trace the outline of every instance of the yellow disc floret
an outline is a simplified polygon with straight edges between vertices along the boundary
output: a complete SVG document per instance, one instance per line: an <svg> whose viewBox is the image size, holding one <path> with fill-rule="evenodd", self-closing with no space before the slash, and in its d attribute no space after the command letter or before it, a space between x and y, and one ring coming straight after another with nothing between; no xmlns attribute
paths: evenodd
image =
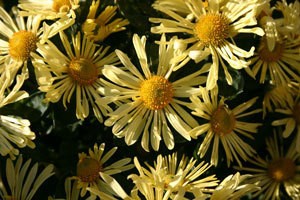
<svg viewBox="0 0 300 200"><path fill-rule="evenodd" d="M209 14L202 15L198 20L195 25L194 31L201 43L207 46L209 45L218 46L222 45L225 39L229 37L229 20L224 16L220 14L219 14L207 13Z"/></svg>
<svg viewBox="0 0 300 200"><path fill-rule="evenodd" d="M70 0L54 0L52 5L52 9L57 12L64 12L68 11L71 7L71 5Z"/></svg>
<svg viewBox="0 0 300 200"><path fill-rule="evenodd" d="M30 56L30 52L31 52L35 51L37 47L36 44L38 40L37 35L29 31L23 30L22 30L18 32L15 32L11 38L9 40L9 54L13 59L23 61L27 60Z"/></svg>
<svg viewBox="0 0 300 200"><path fill-rule="evenodd" d="M285 181L286 181L294 177L296 173L296 166L292 159L288 158L278 158L280 159L273 160L273 161L269 163L268 169L268 173L269 177L278 182Z"/></svg>
<svg viewBox="0 0 300 200"><path fill-rule="evenodd" d="M142 82L140 88L140 95L143 102L146 107L152 110L158 110L162 109L166 106L172 101L173 95L173 87L171 83L168 80L161 76L154 76L149 79Z"/></svg>
<svg viewBox="0 0 300 200"><path fill-rule="evenodd" d="M85 157L80 160L79 161L77 165L77 175L80 179L82 182L86 182L91 183L96 181L99 176L99 172L101 171L102 167L98 161L92 158L86 157Z"/></svg>
<svg viewBox="0 0 300 200"><path fill-rule="evenodd" d="M235 126L236 121L234 116L231 112L225 105L221 105L214 111L211 117L210 123L211 125L211 127L214 133L220 135L218 136L223 136L231 133L233 130Z"/></svg>
<svg viewBox="0 0 300 200"><path fill-rule="evenodd" d="M284 49L284 45L282 43L276 42L274 49L271 52L269 49L267 45L267 43L266 39L262 39L259 46L258 53L259 56L261 60L266 62L268 63L272 62L276 62L281 59L281 58L283 54Z"/></svg>
<svg viewBox="0 0 300 200"><path fill-rule="evenodd" d="M90 85L94 83L97 80L98 76L98 71L96 65L88 59L84 58L73 58L70 63L69 66L69 74L75 82L76 82L80 85Z"/></svg>

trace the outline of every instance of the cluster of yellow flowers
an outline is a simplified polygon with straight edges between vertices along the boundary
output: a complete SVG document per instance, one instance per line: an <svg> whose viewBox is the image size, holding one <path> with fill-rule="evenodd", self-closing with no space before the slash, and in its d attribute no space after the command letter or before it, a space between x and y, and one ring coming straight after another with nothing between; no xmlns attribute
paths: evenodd
<svg viewBox="0 0 300 200"><path fill-rule="evenodd" d="M149 58L147 36L133 33L131 38L137 59L129 57L128 53L104 44L112 34L122 31L126 35L126 27L135 22L115 16L120 14L116 5L102 6L100 0L20 0L9 12L0 6L0 153L2 157L8 156L4 174L0 180L0 199L31 200L43 182L55 173L55 166L51 164L38 174L37 162L27 174L30 160L23 164L19 149L26 147L35 148L34 140L37 136L31 129L29 120L14 116L1 114L1 108L29 97L33 93L23 85L29 79L36 79L36 89L43 93L45 104L61 102L67 110L69 103L74 102L76 119L83 121L90 117L95 117L99 123L111 128L112 134L118 138L124 138L126 145L131 146L139 141L144 152L160 152L162 143L170 151L176 147L175 133L187 142L201 141L194 159L183 155L180 159L175 152L165 156L160 153L154 163L140 164L138 157L121 159L111 164L106 163L116 152L117 146L104 154L105 144L96 145L87 153L80 153L76 173L65 180L66 196L67 200L88 199L166 200L203 199L239 199L247 194L254 198L263 195L263 199L280 199L282 191L292 199L300 199L300 19L300 4L298 0L291 3L281 0L274 2L266 0L155 0L151 5L159 14L148 19L152 25L150 33L161 38L155 42L157 49L155 62ZM231 99L223 95L220 84L235 85L234 72L242 73L260 84L267 84L271 88L261 96L255 94L249 99L240 98L238 106L230 104ZM273 127L266 139L266 157L262 157L252 145L259 128L266 123L270 113L276 113L283 118L272 119L271 123ZM215 174L207 176L207 171L223 162L237 171L220 180ZM128 171L132 172L128 177L134 185L129 194L113 175ZM281 143L291 142L288 149L281 148ZM83 21L78 19L78 15L87 10ZM49 199L59 199L49 193ZM220 157L220 152L224 152L225 158ZM222 74L226 81L220 82ZM198 161L208 157L208 161ZM17 158L16 165L11 161ZM243 92L234 98L242 96Z"/></svg>

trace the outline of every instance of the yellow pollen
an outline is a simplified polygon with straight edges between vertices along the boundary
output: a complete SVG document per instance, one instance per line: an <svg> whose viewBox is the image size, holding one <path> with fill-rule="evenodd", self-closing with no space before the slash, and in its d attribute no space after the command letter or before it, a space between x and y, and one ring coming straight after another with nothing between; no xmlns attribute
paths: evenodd
<svg viewBox="0 0 300 200"><path fill-rule="evenodd" d="M15 32L11 38L9 40L9 53L12 58L19 61L26 61L30 56L30 52L31 52L35 51L37 47L36 44L38 40L37 35L29 31L24 30L20 30L22 31Z"/></svg>
<svg viewBox="0 0 300 200"><path fill-rule="evenodd" d="M223 105L222 105L218 107L212 114L210 122L211 123L211 127L214 133L218 134L220 136L224 136L231 133L233 130L235 126L235 123L236 121L234 116L228 108Z"/></svg>
<svg viewBox="0 0 300 200"><path fill-rule="evenodd" d="M64 12L68 11L71 7L71 5L70 0L54 0L52 5L52 9L57 12Z"/></svg>
<svg viewBox="0 0 300 200"><path fill-rule="evenodd" d="M194 30L196 35L202 44L206 45L207 46L209 45L218 46L222 45L225 39L229 37L229 20L224 16L220 14L215 14L210 13L203 15L199 18L197 23L195 24L195 28Z"/></svg>
<svg viewBox="0 0 300 200"><path fill-rule="evenodd" d="M266 62L268 63L272 62L276 62L281 59L284 49L284 45L277 42L276 41L275 48L274 47L273 51L270 51L267 45L267 43L266 39L262 39L260 43L259 49L258 50L258 54L261 60Z"/></svg>
<svg viewBox="0 0 300 200"><path fill-rule="evenodd" d="M292 159L288 158L280 158L278 159L273 161L269 163L268 169L268 173L269 177L278 182L286 181L294 177L296 173L296 166Z"/></svg>
<svg viewBox="0 0 300 200"><path fill-rule="evenodd" d="M145 106L146 107L152 110L158 110L162 109L166 106L172 101L173 95L173 88L171 83L163 77L159 76L154 76L149 79L142 82L140 88L140 95L143 102Z"/></svg>
<svg viewBox="0 0 300 200"><path fill-rule="evenodd" d="M79 161L77 165L77 175L80 179L82 182L86 182L91 183L96 181L99 176L99 172L102 170L102 166L100 165L99 161L95 160L96 159L86 157L80 160Z"/></svg>
<svg viewBox="0 0 300 200"><path fill-rule="evenodd" d="M68 69L69 74L73 79L76 82L80 85L90 85L94 83L97 79L99 74L96 65L88 59L84 58L73 58L70 63L69 66L69 71Z"/></svg>
<svg viewBox="0 0 300 200"><path fill-rule="evenodd" d="M300 126L300 102L298 102L294 107L293 112L293 116L298 126L299 124Z"/></svg>

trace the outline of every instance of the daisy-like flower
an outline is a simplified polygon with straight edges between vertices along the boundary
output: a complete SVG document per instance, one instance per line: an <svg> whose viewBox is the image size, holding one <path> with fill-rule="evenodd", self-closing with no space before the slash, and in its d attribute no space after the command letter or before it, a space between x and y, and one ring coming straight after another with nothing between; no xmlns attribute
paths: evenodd
<svg viewBox="0 0 300 200"><path fill-rule="evenodd" d="M19 69L23 67L22 72L28 75L27 64L31 58L30 54L38 49L37 44L42 43L56 34L60 30L62 30L74 23L74 20L70 20L58 21L50 26L44 23L42 28L40 27L41 21L41 16L37 15L27 17L25 23L25 18L19 15L19 11L15 8L13 8L16 17L15 18L16 24L8 13L0 6L0 47L1 51L0 56L0 71L1 75L4 71L10 72L12 80Z"/></svg>
<svg viewBox="0 0 300 200"><path fill-rule="evenodd" d="M271 80L275 85L279 85L286 84L294 80L300 83L300 71L298 67L296 67L300 65L300 59L299 55L300 47L300 37L291 41L287 38L282 38L275 42L274 50L270 50L267 43L267 39L264 37L262 37L259 44L258 48L254 56L250 59L251 65L251 70L255 77L260 73L259 83L263 83L267 80Z"/></svg>
<svg viewBox="0 0 300 200"><path fill-rule="evenodd" d="M269 112L274 112L274 109L279 108L284 108L288 107L288 102L292 102L292 94L296 94L298 92L299 88L299 83L293 82L281 85L275 85L270 82L267 90L264 94L263 103L263 117L265 117L268 111ZM290 100L287 99L291 98L290 99Z"/></svg>
<svg viewBox="0 0 300 200"><path fill-rule="evenodd" d="M62 53L49 39L44 45L38 45L38 51L42 56L42 57L36 54L32 55L36 58L32 61L36 71L37 79L40 86L39 88L42 92L46 92L45 101L56 103L62 98L63 105L66 109L69 102L75 91L76 101L76 118L83 120L90 114L90 104L97 119L101 122L103 121L103 116L111 109L107 106L94 103L102 96L97 91L102 85L100 78L102 67L107 64L118 64L118 59L114 52L112 53L108 53L109 47L99 46L85 36L82 38L79 31L74 37L72 34L72 46L69 42L67 35L60 31L60 37L66 54Z"/></svg>
<svg viewBox="0 0 300 200"><path fill-rule="evenodd" d="M218 180L214 175L203 177L203 174L210 168L209 164L202 162L196 165L196 161L192 158L190 159L184 155L179 161L176 153L164 157L160 155L157 157L157 161L155 162L153 167L147 163L149 170L141 166L137 158L134 158L134 162L135 166L139 173L139 175L135 174L132 174L128 176L133 182L138 190L146 197L153 193L153 188L156 195L155 199L167 199L179 193L183 195L186 193L190 193L191 194L194 189L200 192L217 185ZM151 197L146 199L152 199ZM157 198L158 196L162 198ZM146 186L146 188L142 187Z"/></svg>
<svg viewBox="0 0 300 200"><path fill-rule="evenodd" d="M226 61L233 69L238 69L247 68L250 63L243 60L253 55L254 47L251 48L249 52L242 49L235 44L233 40L236 35L240 33L251 33L261 35L265 34L260 27L250 27L258 24L255 17L256 13L256 9L258 5L256 0L252 0L236 1L232 0L222 1L209 0L204 2L201 0L190 0L184 1L186 4L182 12L178 11L182 8L177 7L181 3L173 4L173 6L177 8L164 7L159 0L152 4L154 8L170 16L173 19L154 18L150 18L150 21L154 23L160 23L160 25L152 28L151 31L154 33L184 33L188 35L188 37L182 40L185 44L193 44L187 51L192 59L198 62L204 59L211 54L213 62L208 76L206 85L209 90L215 87L218 79L219 63L224 71L227 82L231 85L233 81L231 76L228 71ZM189 10L189 14L186 13L186 6Z"/></svg>
<svg viewBox="0 0 300 200"><path fill-rule="evenodd" d="M296 147L298 152L300 152L300 102L300 98L299 91L300 89L299 86L297 92L292 95L289 95L285 97L286 103L287 101L286 107L279 108L275 109L275 112L283 114L285 116L281 119L275 120L272 123L273 126L280 126L284 125L286 127L285 128L282 134L283 134L284 139L290 136L293 132L296 132Z"/></svg>
<svg viewBox="0 0 300 200"><path fill-rule="evenodd" d="M242 175L238 172L235 174L233 174L226 177L213 191L210 197L210 200L220 200L220 199L224 200L228 200L241 199L241 197L254 192L260 189L257 185L258 184L248 183L247 181L250 176L251 178L251 175ZM194 199L197 200L197 199L198 198Z"/></svg>
<svg viewBox="0 0 300 200"><path fill-rule="evenodd" d="M5 116L0 114L0 154L3 156L10 155L11 159L15 159L15 155L19 155L19 150L15 146L15 145L19 148L23 148L27 146L31 148L35 148L35 144L31 141L35 139L35 133L33 133L29 127L31 122L29 120L14 116ZM0 108L1 108L8 104L15 102L24 98L28 97L28 93L24 91L19 91L26 77L24 74L17 76L15 85L11 89L10 85L10 81L5 75L7 74L3 74L0 78Z"/></svg>
<svg viewBox="0 0 300 200"><path fill-rule="evenodd" d="M280 199L280 195L281 187L284 188L287 194L294 199L300 199L300 186L299 182L300 178L300 165L299 167L300 154L296 152L296 143L294 140L289 148L286 154L284 156L283 151L282 144L279 143L277 134L274 134L274 137L268 138L266 142L267 150L269 155L265 159L259 156L249 159L249 163L256 165L252 167L236 167L240 170L246 171L252 175L247 181L249 184L253 183L257 183L261 188L259 191L255 192L253 197L263 195L263 199L267 200L270 199Z"/></svg>
<svg viewBox="0 0 300 200"><path fill-rule="evenodd" d="M0 190L0 195L1 199L8 200L31 200L41 185L50 177L55 173L53 171L54 167L53 165L49 165L38 173L39 167L37 162L31 167L30 167L31 160L27 160L24 164L22 156L19 156L14 166L12 160L8 158L6 161L6 172L4 176L0 176L0 181L1 185ZM2 181L3 177L7 180Z"/></svg>
<svg viewBox="0 0 300 200"><path fill-rule="evenodd" d="M116 152L117 148L116 146L104 154L105 146L103 142L99 147L95 143L93 150L89 148L89 155L82 153L79 154L79 161L77 165L77 175L71 178L78 181L77 188L80 189L80 195L81 197L85 196L87 192L87 188L91 188L94 190L99 190L105 193L112 194L113 192L101 178L100 173L108 175L112 175L123 172L132 168L133 168L133 164L129 164L132 160L129 158L124 158L111 164L107 164L107 162L113 155Z"/></svg>
<svg viewBox="0 0 300 200"><path fill-rule="evenodd" d="M239 105L233 109L230 109L225 103L223 97L220 101L218 98L218 89L215 88L209 91L205 88L201 88L202 93L201 93L200 97L196 96L191 97L192 104L191 109L193 109L192 114L208 121L194 128L190 133L192 137L197 137L205 134L204 140L202 142L198 151L200 158L204 157L212 143L211 163L214 165L218 165L219 155L219 149L220 141L224 149L228 167L233 160L236 160L241 167L240 157L245 160L254 155L255 151L251 146L240 137L241 136L254 139L252 134L257 132L257 127L261 125L260 123L255 123L242 121L239 119L261 112L261 109L257 109L247 112L243 112L250 108L256 102L257 98L253 98L250 100Z"/></svg>
<svg viewBox="0 0 300 200"><path fill-rule="evenodd" d="M93 0L92 4L91 4L87 18L83 24L82 27L82 31L90 38L96 41L102 41L107 38L110 34L121 31L125 30L125 26L129 24L129 22L127 19L117 18L113 20L112 20L116 14L117 6L106 6L104 10L96 17L96 14L98 10L100 3L101 0Z"/></svg>
<svg viewBox="0 0 300 200"><path fill-rule="evenodd" d="M159 61L156 74L151 73L150 68L145 50L146 40L144 36L140 38L135 34L133 37L133 42L140 64L143 74L131 62L127 55L116 49L116 53L124 66L124 69L109 65L103 67L103 75L110 81L104 81L106 86L104 91L114 91L106 96L106 102L125 101L116 110L108 115L110 117L105 122L105 126L113 126L112 131L117 137L125 137L125 141L127 145L131 145L135 143L142 134L141 146L147 151L149 151L149 141L153 149L157 151L159 148L161 138L169 150L174 148L174 137L170 125L182 136L187 140L191 140L189 133L190 128L197 126L197 121L182 107L190 103L182 99L199 92L198 88L192 87L201 84L205 82L206 78L199 75L207 71L207 67L203 67L203 69L193 73L181 79L171 82L170 78L174 67L182 64L180 59L176 59L182 50L175 49L174 44L175 38L173 38L167 43L164 34L161 38L159 49Z"/></svg>
<svg viewBox="0 0 300 200"><path fill-rule="evenodd" d="M76 18L75 10L80 6L79 4L79 0L27 0L19 0L18 7L23 10L20 14L24 16L37 15L41 15L43 19L53 20L59 18Z"/></svg>

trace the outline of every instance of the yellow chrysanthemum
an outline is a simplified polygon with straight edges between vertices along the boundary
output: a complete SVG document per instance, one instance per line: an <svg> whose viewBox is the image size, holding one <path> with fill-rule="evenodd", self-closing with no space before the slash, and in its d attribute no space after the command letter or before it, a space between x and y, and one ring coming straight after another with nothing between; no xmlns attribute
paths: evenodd
<svg viewBox="0 0 300 200"><path fill-rule="evenodd" d="M4 73L5 71L10 73L11 82L13 81L16 74L17 74L18 70L22 68L22 73L24 73L28 76L27 64L30 59L31 61L31 53L36 51L38 47L37 46L38 43L42 43L53 36L59 31L64 29L74 23L74 20L68 20L58 21L50 26L44 23L43 27L40 27L41 20L42 20L40 15L31 16L27 18L26 23L25 22L25 18L19 15L19 11L15 8L12 10L15 14L15 22L11 16L0 6L0 18L1 22L0 27L0 46L1 50L0 55L0 74Z"/></svg>
<svg viewBox="0 0 300 200"><path fill-rule="evenodd" d="M6 170L5 176L0 177L0 181L1 185L0 190L0 195L1 199L6 200L31 200L34 196L40 186L50 177L55 173L53 171L54 167L53 165L49 165L38 173L39 167L37 162L31 167L30 167L31 160L27 160L24 164L22 156L19 156L15 164L15 166L10 158L6 160ZM2 181L2 177L6 179L5 181Z"/></svg>
<svg viewBox="0 0 300 200"><path fill-rule="evenodd" d="M53 20L59 18L65 18L63 19L72 18L76 18L75 10L80 7L79 2L79 0L27 0L19 0L19 2L18 7L23 10L20 15L27 16L40 15L44 19Z"/></svg>
<svg viewBox="0 0 300 200"><path fill-rule="evenodd" d="M58 102L61 98L65 108L67 108L66 104L70 102L75 92L76 102L76 118L83 120L89 116L90 106L91 105L95 116L101 123L103 120L103 115L105 115L110 108L108 106L95 103L103 94L103 91L98 92L103 84L100 79L102 67L107 64L118 64L118 57L113 53L108 54L109 47L99 46L84 36L82 39L80 32L74 36L72 36L72 47L66 34L60 31L60 37L66 54L62 53L49 39L45 45L38 45L39 49L38 52L41 56L34 54L35 59L32 61L35 68L38 82L40 86L39 89L44 92L46 92L45 100L48 102Z"/></svg>
<svg viewBox="0 0 300 200"><path fill-rule="evenodd" d="M257 127L262 124L242 121L238 119L245 117L261 112L261 109L257 109L244 113L248 109L256 102L257 98L253 98L246 102L239 105L233 109L231 109L225 104L224 99L218 100L218 89L215 88L209 92L207 89L203 88L200 97L194 96L191 97L192 105L191 107L193 110L192 114L208 121L194 128L190 133L192 137L197 137L205 133L204 139L199 148L198 153L202 159L212 144L211 162L214 166L218 164L219 156L219 150L220 142L224 149L228 167L233 160L237 161L240 166L241 164L239 157L245 160L254 155L255 151L251 146L240 138L240 135L251 139L255 138L250 134L257 133Z"/></svg>
<svg viewBox="0 0 300 200"><path fill-rule="evenodd" d="M154 18L150 18L150 22L157 23L161 25L151 28L152 33L185 33L188 35L186 39L182 39L182 42L193 45L186 51L190 57L197 62L201 61L211 54L213 62L208 77L206 85L208 90L215 87L218 79L219 63L224 71L227 82L231 85L233 81L231 76L228 71L226 61L231 68L238 69L247 68L250 63L243 60L253 55L254 47L248 52L237 46L233 41L234 37L240 33L251 33L261 35L265 34L260 27L254 27L257 23L255 16L257 7L258 5L256 0L233 1L235 0L221 1L210 0L206 1L198 0L181 1L175 3L171 3L171 0L157 0L153 5L154 8L170 16L173 19ZM180 6L185 2L186 6ZM189 13L187 13L187 9L189 9Z"/></svg>
<svg viewBox="0 0 300 200"><path fill-rule="evenodd" d="M103 70L103 75L108 79L104 83L107 92L105 99L100 99L100 104L110 103L112 102L121 101L120 106L114 111L108 114L109 118L105 122L105 126L113 126L112 131L117 137L125 137L125 141L127 145L131 145L135 143L142 134L141 146L147 151L149 151L149 142L155 151L158 151L162 139L168 149L173 149L175 144L173 133L171 127L175 129L184 139L190 140L189 130L193 127L197 126L197 121L183 108L187 104L186 97L199 92L199 89L194 87L205 82L206 78L199 75L207 71L207 64L203 69L186 76L181 79L173 81L169 80L172 74L172 69L181 64L182 59L175 59L181 54L181 50L175 49L174 44L176 38L172 38L167 44L164 34L159 43L159 49L157 73L153 74L150 70L150 68L145 49L146 43L146 37L139 38L137 35L133 35L133 41L134 47L141 66L142 74L131 62L127 55L120 51L116 50L117 55L124 66L124 68L112 66L105 66ZM107 93L111 91L111 95Z"/></svg>
<svg viewBox="0 0 300 200"><path fill-rule="evenodd" d="M300 65L300 59L299 55L300 47L300 37L294 40L290 40L286 38L283 38L275 42L274 50L269 49L266 38L262 37L260 41L259 46L253 57L250 59L251 65L251 70L254 76L257 76L260 70L260 75L259 82L263 83L267 80L271 80L273 84L278 85L286 84L294 80L300 83L300 71L298 67L296 67Z"/></svg>
<svg viewBox="0 0 300 200"><path fill-rule="evenodd" d="M267 150L269 155L265 159L259 156L249 159L248 162L256 166L250 167L238 167L239 170L246 171L252 175L248 180L249 184L253 183L253 184L257 183L261 188L259 191L255 192L254 197L261 195L263 199L268 200L270 199L275 200L273 199L279 200L281 188L285 189L286 193L293 199L300 199L300 186L299 182L300 178L300 168L299 164L300 158L300 154L296 152L296 142L294 141L290 146L285 156L282 151L283 144L279 143L277 134L274 134L274 137L267 138L266 144Z"/></svg>
<svg viewBox="0 0 300 200"><path fill-rule="evenodd" d="M104 10L96 17L96 14L98 10L100 3L101 0L93 0L92 4L91 4L87 18L83 24L82 27L82 31L90 38L96 41L102 41L107 38L110 34L121 31L125 30L125 26L129 24L129 22L127 19L117 18L113 20L112 20L116 14L117 6L106 6Z"/></svg>
<svg viewBox="0 0 300 200"><path fill-rule="evenodd" d="M113 194L113 190L106 190L110 188L106 184L102 179L103 179L101 174L107 175L112 175L123 172L132 168L134 165L130 164L131 160L130 158L125 158L115 162L107 166L107 161L111 158L118 148L116 147L113 148L104 155L105 145L103 142L99 147L95 143L93 150L89 148L89 155L82 153L79 154L79 160L77 166L77 175L71 178L78 181L77 188L81 190L80 195L82 198L87 192L87 188L105 193L106 192Z"/></svg>

